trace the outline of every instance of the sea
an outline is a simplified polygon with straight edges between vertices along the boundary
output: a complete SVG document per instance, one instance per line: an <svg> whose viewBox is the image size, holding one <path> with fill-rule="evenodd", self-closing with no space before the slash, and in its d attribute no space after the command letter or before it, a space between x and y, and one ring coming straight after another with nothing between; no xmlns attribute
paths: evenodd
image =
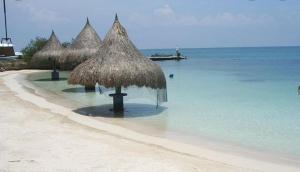
<svg viewBox="0 0 300 172"><path fill-rule="evenodd" d="M202 144L194 140L208 140L255 150L295 156L300 157L300 96L298 90L300 83L300 47L252 47L250 48L201 48L181 49L182 56L187 56L187 60L175 61L165 61L155 62L161 66L167 81L167 87L168 101L157 106L155 91L148 88L129 87L122 90L129 95L124 99L125 109L124 118L117 118L111 115L112 99L108 95L115 90L97 85L97 92L85 92L83 87L78 85L67 85L68 72L60 72L62 81L50 81L50 72L43 72L32 74L27 78L34 86L45 92L52 101L67 106L71 106L80 115L88 115L92 118L115 120L117 124L145 133L149 132L158 137L164 137L194 144ZM157 53L168 54L175 54L175 49L149 49L140 51L146 56ZM173 73L173 78L169 77Z"/></svg>

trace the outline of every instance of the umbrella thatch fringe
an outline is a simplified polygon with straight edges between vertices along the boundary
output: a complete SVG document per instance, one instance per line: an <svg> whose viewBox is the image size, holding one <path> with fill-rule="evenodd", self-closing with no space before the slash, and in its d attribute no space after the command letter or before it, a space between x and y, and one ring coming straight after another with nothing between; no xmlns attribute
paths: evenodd
<svg viewBox="0 0 300 172"><path fill-rule="evenodd" d="M75 67L89 58L95 55L98 50L98 49L95 48L91 49L86 48L80 49L73 49L67 48L67 50L66 48L62 54L62 57L59 61L61 69L64 70L73 70Z"/></svg>
<svg viewBox="0 0 300 172"><path fill-rule="evenodd" d="M52 58L57 59L62 55L63 51L64 50L49 50L47 51L40 51L35 54L32 59L35 60L35 59L40 60L40 59L43 60L49 60L49 58L54 59Z"/></svg>

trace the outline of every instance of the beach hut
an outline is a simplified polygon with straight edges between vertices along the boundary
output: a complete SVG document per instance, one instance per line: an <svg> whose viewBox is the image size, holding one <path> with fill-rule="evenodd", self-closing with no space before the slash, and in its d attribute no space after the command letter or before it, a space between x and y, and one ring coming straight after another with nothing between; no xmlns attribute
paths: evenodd
<svg viewBox="0 0 300 172"><path fill-rule="evenodd" d="M102 44L102 42L100 38L94 29L91 25L88 18L87 19L86 24L82 30L74 40L71 44L70 47L66 48L60 59L60 65L63 70L71 70L75 68L76 66L95 54L99 48Z"/></svg>
<svg viewBox="0 0 300 172"><path fill-rule="evenodd" d="M113 98L113 110L116 112L123 112L124 108L123 101L123 96L127 95L121 92L121 87L125 88L131 86L146 87L156 89L158 103L161 102L167 101L166 90L166 81L165 76L159 65L144 57L138 50L130 40L124 27L120 23L116 14L116 16L113 25L105 37L104 42L102 46L94 57L89 59L75 68L71 73L68 82L70 84L93 85L97 83L107 88L115 88L115 94L110 94Z"/></svg>
<svg viewBox="0 0 300 172"><path fill-rule="evenodd" d="M50 66L53 68L51 80L59 80L59 73L57 70L57 65L56 65L61 55L63 47L62 47L60 42L53 31L52 31L51 35L44 47L39 51L34 54L31 61L32 65L36 68L46 68Z"/></svg>

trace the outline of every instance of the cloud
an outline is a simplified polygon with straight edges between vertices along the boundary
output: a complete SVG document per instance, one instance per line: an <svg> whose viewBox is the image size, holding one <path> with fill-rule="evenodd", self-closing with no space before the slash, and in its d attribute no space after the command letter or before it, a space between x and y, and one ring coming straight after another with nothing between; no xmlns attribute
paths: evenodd
<svg viewBox="0 0 300 172"><path fill-rule="evenodd" d="M166 4L159 8L153 10L152 14L148 16L136 13L132 13L129 19L131 21L141 25L146 26L150 24L166 26L166 25L170 25L174 26L178 25L183 26L222 26L245 25L256 25L269 24L274 22L276 20L272 16L266 15L256 15L236 14L228 12L225 12L218 14L202 16L198 16L178 14L170 5Z"/></svg>
<svg viewBox="0 0 300 172"><path fill-rule="evenodd" d="M175 13L171 7L167 4L165 5L164 6L160 8L154 9L153 13L155 16L167 18L173 18L175 17Z"/></svg>
<svg viewBox="0 0 300 172"><path fill-rule="evenodd" d="M22 2L18 3L17 7L19 8L30 15L30 20L33 22L41 24L42 23L55 23L71 21L66 17L62 16L57 12L53 10L48 9L39 7L36 6L33 1L28 1L26 2Z"/></svg>
<svg viewBox="0 0 300 172"><path fill-rule="evenodd" d="M250 25L265 24L269 24L274 22L276 20L272 17L267 15L251 16L243 14L235 14L227 12L223 12L225 13L215 15L213 16L206 16L199 19L199 25L208 26L214 25L212 26L221 25Z"/></svg>

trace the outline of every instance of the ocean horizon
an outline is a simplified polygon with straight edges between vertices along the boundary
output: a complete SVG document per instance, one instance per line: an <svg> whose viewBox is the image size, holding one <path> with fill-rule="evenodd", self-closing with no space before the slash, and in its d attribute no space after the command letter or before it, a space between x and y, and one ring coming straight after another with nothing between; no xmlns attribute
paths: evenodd
<svg viewBox="0 0 300 172"><path fill-rule="evenodd" d="M267 46L224 46L208 47L178 47L180 46L175 47L159 48L139 48L140 51L149 50L163 50L168 49L173 50L177 48L182 49L216 49L233 48L277 48L294 47L300 47L300 45L269 45L271 46L265 45Z"/></svg>

